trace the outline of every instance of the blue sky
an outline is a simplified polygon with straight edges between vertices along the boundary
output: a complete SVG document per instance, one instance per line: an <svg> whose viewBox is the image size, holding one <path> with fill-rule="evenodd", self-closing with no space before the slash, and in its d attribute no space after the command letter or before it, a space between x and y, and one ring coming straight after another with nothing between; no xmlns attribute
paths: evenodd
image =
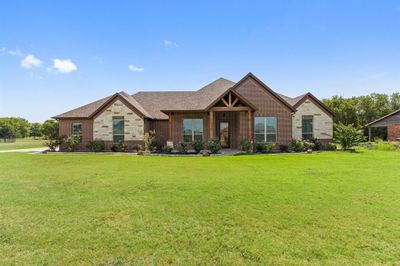
<svg viewBox="0 0 400 266"><path fill-rule="evenodd" d="M251 71L277 92L292 96L310 91L320 98L335 95L350 96L368 94L372 92L392 93L400 90L400 0L374 1L333 0L297 1L88 1L30 1L2 0L0 7L0 116L21 116L33 121L43 121L52 116L122 90L131 93L141 90L194 90L222 76L235 82Z"/></svg>

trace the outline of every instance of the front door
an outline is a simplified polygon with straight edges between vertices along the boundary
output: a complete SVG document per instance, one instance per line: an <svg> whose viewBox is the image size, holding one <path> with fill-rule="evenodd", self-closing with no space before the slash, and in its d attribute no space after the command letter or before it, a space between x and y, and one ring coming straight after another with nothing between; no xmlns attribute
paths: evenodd
<svg viewBox="0 0 400 266"><path fill-rule="evenodd" d="M230 137L229 122L220 122L219 133L221 145L224 148L229 148L230 146Z"/></svg>

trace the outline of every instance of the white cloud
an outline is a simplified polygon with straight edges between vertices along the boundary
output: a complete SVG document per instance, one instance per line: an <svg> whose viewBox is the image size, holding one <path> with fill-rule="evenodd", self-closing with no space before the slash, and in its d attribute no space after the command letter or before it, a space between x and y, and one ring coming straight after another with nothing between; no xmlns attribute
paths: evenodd
<svg viewBox="0 0 400 266"><path fill-rule="evenodd" d="M58 72L63 73L69 73L77 70L78 69L76 65L69 59L54 59L53 64L53 68L55 68Z"/></svg>
<svg viewBox="0 0 400 266"><path fill-rule="evenodd" d="M144 68L142 68L135 66L131 64L129 64L128 67L129 70L133 72L140 72L144 71Z"/></svg>
<svg viewBox="0 0 400 266"><path fill-rule="evenodd" d="M30 54L29 53L21 62L21 67L28 69L34 68L37 67L41 67L42 63L43 62L39 59Z"/></svg>
<svg viewBox="0 0 400 266"><path fill-rule="evenodd" d="M171 47L178 48L179 46L177 43L169 40L164 40L164 45L167 47Z"/></svg>
<svg viewBox="0 0 400 266"><path fill-rule="evenodd" d="M9 50L8 53L10 55L15 56L19 56L21 57L25 55L18 49L16 50Z"/></svg>

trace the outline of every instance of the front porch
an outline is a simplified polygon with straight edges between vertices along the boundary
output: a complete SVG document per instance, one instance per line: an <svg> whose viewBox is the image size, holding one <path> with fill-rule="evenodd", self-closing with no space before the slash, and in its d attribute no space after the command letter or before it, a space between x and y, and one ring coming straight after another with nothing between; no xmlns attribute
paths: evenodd
<svg viewBox="0 0 400 266"><path fill-rule="evenodd" d="M255 107L248 104L236 93L232 91L229 91L219 99L209 110L209 127L210 139L218 138L221 142L222 148L233 149L240 149L240 141L243 139L253 140L253 128Z"/></svg>

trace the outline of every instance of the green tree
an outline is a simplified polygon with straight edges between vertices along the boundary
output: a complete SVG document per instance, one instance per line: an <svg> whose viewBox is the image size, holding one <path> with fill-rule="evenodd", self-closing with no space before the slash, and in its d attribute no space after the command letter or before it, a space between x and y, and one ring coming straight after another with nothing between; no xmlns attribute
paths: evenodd
<svg viewBox="0 0 400 266"><path fill-rule="evenodd" d="M36 138L36 137L40 137L43 136L42 128L42 124L41 123L33 122L35 123L31 123L30 130L30 136Z"/></svg>
<svg viewBox="0 0 400 266"><path fill-rule="evenodd" d="M51 140L56 139L59 137L59 125L58 121L54 120L47 120L43 123L42 128L42 132L44 137Z"/></svg>
<svg viewBox="0 0 400 266"><path fill-rule="evenodd" d="M17 130L16 130L15 126L9 118L0 118L0 138L4 140L6 139L15 138L16 138L17 134Z"/></svg>
<svg viewBox="0 0 400 266"><path fill-rule="evenodd" d="M339 144L340 144L343 149L346 150L356 145L364 140L363 131L356 128L352 125L345 125L341 123L340 123L336 125L335 132L335 141Z"/></svg>

